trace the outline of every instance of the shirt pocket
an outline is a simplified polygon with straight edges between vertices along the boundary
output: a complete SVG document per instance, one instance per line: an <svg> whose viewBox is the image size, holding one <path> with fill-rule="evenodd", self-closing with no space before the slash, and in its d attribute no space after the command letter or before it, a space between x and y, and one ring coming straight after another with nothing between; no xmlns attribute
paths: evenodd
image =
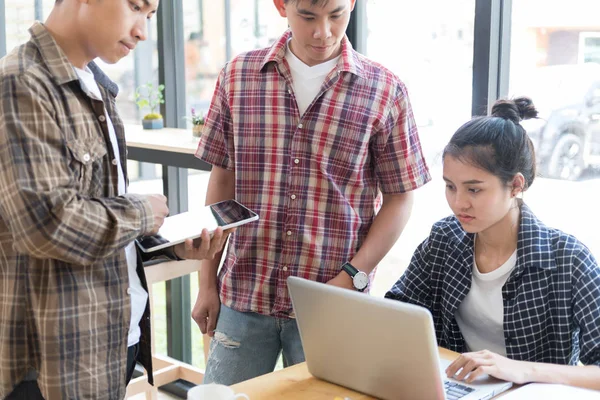
<svg viewBox="0 0 600 400"><path fill-rule="evenodd" d="M107 153L107 149L103 142L97 140L90 139L86 140L71 141L66 144L71 155L71 160L70 165L73 172L73 179L79 193L85 196L92 197L98 197L103 195L104 169L105 156Z"/></svg>
<svg viewBox="0 0 600 400"><path fill-rule="evenodd" d="M357 180L363 180L366 166L370 160L369 145L369 133L359 129L340 129L336 132L327 132L317 141L312 141L311 145L313 155L319 163L320 169L324 172L340 185L344 185L357 183Z"/></svg>

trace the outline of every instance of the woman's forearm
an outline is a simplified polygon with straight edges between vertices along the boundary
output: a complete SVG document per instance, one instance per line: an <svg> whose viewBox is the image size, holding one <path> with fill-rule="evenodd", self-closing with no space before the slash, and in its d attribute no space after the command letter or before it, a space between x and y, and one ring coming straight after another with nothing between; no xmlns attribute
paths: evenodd
<svg viewBox="0 0 600 400"><path fill-rule="evenodd" d="M600 390L600 367L592 365L588 366L571 366L541 363L532 363L530 372L526 380L530 382L550 383L567 385L595 390Z"/></svg>

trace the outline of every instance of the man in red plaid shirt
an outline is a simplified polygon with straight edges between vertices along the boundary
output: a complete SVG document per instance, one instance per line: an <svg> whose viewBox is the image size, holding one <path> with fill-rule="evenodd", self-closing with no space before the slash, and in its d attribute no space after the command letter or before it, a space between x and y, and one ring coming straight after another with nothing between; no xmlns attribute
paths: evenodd
<svg viewBox="0 0 600 400"><path fill-rule="evenodd" d="M220 73L196 156L213 165L208 188L207 203L234 198L259 213L259 222L241 227L232 235L224 262L217 278L220 257L205 262L200 273L200 288L193 315L202 332L212 336L211 349L204 381L229 385L272 371L281 352L285 367L305 360L286 284L288 276L297 276L354 290L368 290L368 277L399 237L409 217L412 205L411 191L431 180L422 152L406 88L402 82L389 71L353 50L345 33L356 0L273 0L280 14L286 17L290 28L271 47L242 54L228 63Z"/></svg>

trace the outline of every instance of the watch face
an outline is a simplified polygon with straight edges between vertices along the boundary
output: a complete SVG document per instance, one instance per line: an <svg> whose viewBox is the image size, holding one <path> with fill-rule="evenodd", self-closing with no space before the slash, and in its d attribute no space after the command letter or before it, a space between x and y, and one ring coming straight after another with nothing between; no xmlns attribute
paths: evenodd
<svg viewBox="0 0 600 400"><path fill-rule="evenodd" d="M353 281L353 283L356 289L360 290L364 290L368 285L369 281L368 275L364 272L360 271L354 276Z"/></svg>

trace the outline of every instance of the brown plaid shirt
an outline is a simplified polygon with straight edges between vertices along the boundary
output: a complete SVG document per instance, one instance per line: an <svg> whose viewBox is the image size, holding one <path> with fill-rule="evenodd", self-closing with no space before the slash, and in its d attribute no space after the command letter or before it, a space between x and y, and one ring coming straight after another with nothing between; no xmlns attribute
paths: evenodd
<svg viewBox="0 0 600 400"><path fill-rule="evenodd" d="M31 40L16 49L0 61L0 399L6 397L31 369L38 371L38 382L45 399L121 399L125 396L126 351L130 317L127 266L124 247L152 227L153 216L149 203L134 195L118 196L116 156L126 167L126 150L123 125L115 110L116 86L91 63L105 102L94 100L82 87L71 64L42 24L37 23L30 28ZM150 369L148 307L142 320L141 361ZM120 155L112 154L104 106L113 122L119 143ZM144 273L139 262L138 272L145 287Z"/></svg>

